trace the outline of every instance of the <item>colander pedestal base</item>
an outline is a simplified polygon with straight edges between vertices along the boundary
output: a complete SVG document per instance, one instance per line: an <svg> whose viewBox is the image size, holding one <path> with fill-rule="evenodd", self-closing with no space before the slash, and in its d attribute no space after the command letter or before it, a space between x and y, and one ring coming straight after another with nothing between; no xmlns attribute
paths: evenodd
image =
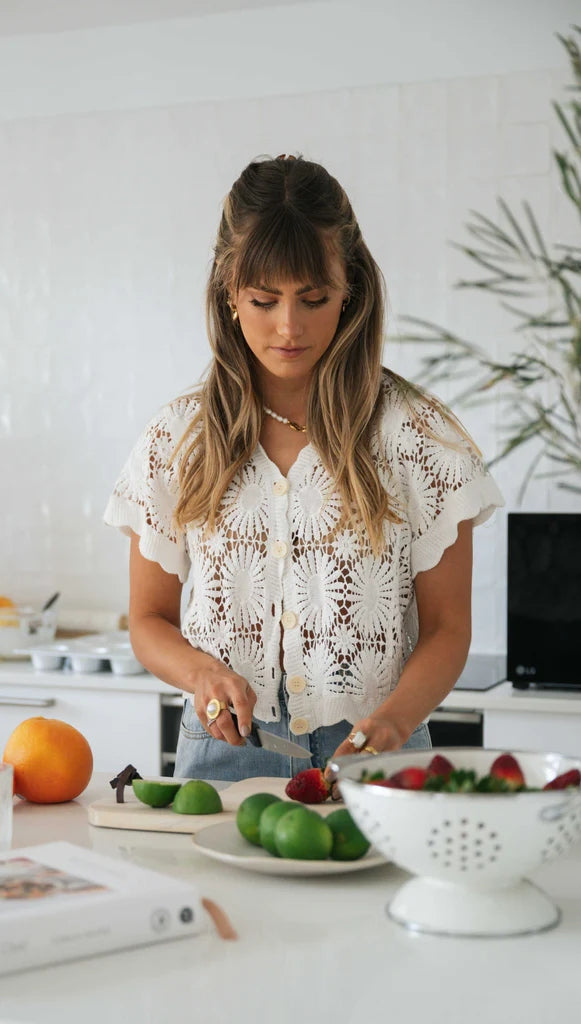
<svg viewBox="0 0 581 1024"><path fill-rule="evenodd" d="M550 929L560 922L560 912L547 895L530 882L523 879L510 886L490 891L483 891L423 877L415 877L401 887L387 908L388 916L397 923L414 931L451 936L498 937L530 934Z"/></svg>

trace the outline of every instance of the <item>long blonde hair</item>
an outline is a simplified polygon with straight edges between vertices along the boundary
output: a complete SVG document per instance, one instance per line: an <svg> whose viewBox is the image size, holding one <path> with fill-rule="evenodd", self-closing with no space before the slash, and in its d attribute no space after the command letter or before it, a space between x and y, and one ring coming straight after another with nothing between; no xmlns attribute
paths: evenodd
<svg viewBox="0 0 581 1024"><path fill-rule="evenodd" d="M199 399L198 409L178 447L180 492L173 519L180 528L192 522L214 531L223 495L257 447L263 418L263 403L254 358L229 307L229 295L258 281L307 281L318 286L333 284L329 268L333 254L339 256L345 268L350 301L342 312L334 339L313 370L307 402L306 419L307 433L342 500L343 516L340 525L353 528L378 552L384 547L383 520L401 521L394 504L381 482L371 454L371 440L381 410L382 398L385 287L383 277L364 241L349 200L339 183L320 165L298 157L255 160L246 167L225 199L206 294L207 332L214 357L205 381L195 394Z"/></svg>

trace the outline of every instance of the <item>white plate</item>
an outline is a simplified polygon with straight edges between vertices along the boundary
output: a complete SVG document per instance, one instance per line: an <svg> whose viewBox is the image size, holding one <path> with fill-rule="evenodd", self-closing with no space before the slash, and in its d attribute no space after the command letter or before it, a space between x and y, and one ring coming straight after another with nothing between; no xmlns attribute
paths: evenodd
<svg viewBox="0 0 581 1024"><path fill-rule="evenodd" d="M260 847L254 847L243 838L234 822L225 822L205 827L192 837L194 845L200 853L211 858L240 868L265 874L295 876L330 875L363 870L389 863L381 854L371 850L361 859L353 861L315 860L311 861L280 858L271 855Z"/></svg>

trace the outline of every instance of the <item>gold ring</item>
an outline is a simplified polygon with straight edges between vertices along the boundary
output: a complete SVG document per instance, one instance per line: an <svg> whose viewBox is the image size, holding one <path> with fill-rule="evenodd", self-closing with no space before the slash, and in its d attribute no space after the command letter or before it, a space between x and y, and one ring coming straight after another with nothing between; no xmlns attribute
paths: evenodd
<svg viewBox="0 0 581 1024"><path fill-rule="evenodd" d="M377 755L379 753L378 752L374 747L370 745L365 745L367 746L363 747L363 751L367 752L373 755Z"/></svg>
<svg viewBox="0 0 581 1024"><path fill-rule="evenodd" d="M355 748L359 750L363 748L367 742L367 738L364 733L360 729L358 731L349 735L348 740Z"/></svg>
<svg viewBox="0 0 581 1024"><path fill-rule="evenodd" d="M214 722L218 717L222 711L227 709L227 703L214 698L208 702L206 709L206 715L209 723Z"/></svg>

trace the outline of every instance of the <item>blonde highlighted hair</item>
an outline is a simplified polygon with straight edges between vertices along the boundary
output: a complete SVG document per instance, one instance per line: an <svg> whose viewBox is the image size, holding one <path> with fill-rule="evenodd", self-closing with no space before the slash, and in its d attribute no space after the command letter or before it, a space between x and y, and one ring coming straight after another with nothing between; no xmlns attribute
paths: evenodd
<svg viewBox="0 0 581 1024"><path fill-rule="evenodd" d="M235 182L224 203L206 295L207 333L214 357L205 380L195 393L199 400L198 410L173 456L179 460L180 492L173 519L180 528L192 522L212 532L217 524L222 498L258 445L263 416L263 400L254 358L229 307L229 295L258 282L301 281L317 287L334 284L329 268L333 257L338 255L345 269L350 300L342 312L334 339L313 369L307 403L306 418L307 433L343 502L342 526L352 528L378 552L384 547L383 521L400 521L396 507L380 481L371 453L371 442L382 406L382 383L387 373L381 363L384 334L385 287L383 277L364 241L349 200L339 183L321 165L302 159L280 157L251 162ZM421 393L396 375L388 374L391 381L405 392Z"/></svg>

